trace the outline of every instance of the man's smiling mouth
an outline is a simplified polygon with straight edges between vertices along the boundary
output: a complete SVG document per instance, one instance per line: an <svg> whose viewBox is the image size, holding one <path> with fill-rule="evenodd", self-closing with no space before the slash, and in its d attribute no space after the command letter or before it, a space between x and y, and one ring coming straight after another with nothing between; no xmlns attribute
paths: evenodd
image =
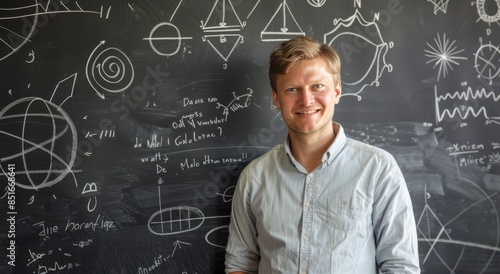
<svg viewBox="0 0 500 274"><path fill-rule="evenodd" d="M317 110L311 110L298 112L298 114L305 114L305 115L309 114L313 114L319 111L320 110L315 109Z"/></svg>

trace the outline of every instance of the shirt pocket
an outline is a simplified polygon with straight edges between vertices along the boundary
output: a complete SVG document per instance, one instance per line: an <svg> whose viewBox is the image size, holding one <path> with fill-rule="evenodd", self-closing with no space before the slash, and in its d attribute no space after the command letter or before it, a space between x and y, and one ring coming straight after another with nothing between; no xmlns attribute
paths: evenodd
<svg viewBox="0 0 500 274"><path fill-rule="evenodd" d="M355 230L354 229L360 226L361 206L361 200L352 198L334 197L336 198L330 198L328 202L327 213L327 223L337 229L345 231Z"/></svg>

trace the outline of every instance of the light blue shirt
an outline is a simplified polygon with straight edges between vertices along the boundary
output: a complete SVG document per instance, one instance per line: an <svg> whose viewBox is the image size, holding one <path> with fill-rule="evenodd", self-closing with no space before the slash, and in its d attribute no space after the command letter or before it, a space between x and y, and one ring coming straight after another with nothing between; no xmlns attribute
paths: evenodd
<svg viewBox="0 0 500 274"><path fill-rule="evenodd" d="M341 126L335 122L336 138L323 157L321 165L310 173L292 157L288 141L275 147L250 163L241 173L234 193L228 244L226 248L226 273L241 271L252 273L314 274L325 273L345 274L350 273L370 274L375 273L420 273L415 221L411 201L404 178L394 158L382 149L347 138Z"/></svg>

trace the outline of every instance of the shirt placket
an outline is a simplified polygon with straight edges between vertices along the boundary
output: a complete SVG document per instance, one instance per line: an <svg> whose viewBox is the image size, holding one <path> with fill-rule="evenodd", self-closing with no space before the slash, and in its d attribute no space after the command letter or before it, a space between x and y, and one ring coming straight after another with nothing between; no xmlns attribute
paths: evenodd
<svg viewBox="0 0 500 274"><path fill-rule="evenodd" d="M303 210L302 227L301 238L300 240L301 244L299 264L300 270L300 274L305 274L309 272L312 241L313 215L313 208L317 189L313 174L308 174L305 179L305 187L303 203L302 210Z"/></svg>

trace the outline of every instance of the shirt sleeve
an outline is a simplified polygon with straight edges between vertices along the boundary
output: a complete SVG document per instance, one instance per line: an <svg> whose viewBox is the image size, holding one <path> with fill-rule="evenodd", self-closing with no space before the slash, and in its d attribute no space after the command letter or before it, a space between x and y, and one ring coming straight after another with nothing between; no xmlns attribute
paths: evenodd
<svg viewBox="0 0 500 274"><path fill-rule="evenodd" d="M254 214L252 212L250 204L252 183L250 175L244 170L239 177L232 201L231 220L229 226L229 234L228 243L226 247L225 264L225 272L229 273L237 271L243 271L249 273L257 273L260 258L257 240L257 234Z"/></svg>
<svg viewBox="0 0 500 274"><path fill-rule="evenodd" d="M379 179L375 188L375 198L373 212L373 221L376 244L376 259L382 273L389 274L397 273L400 274L409 274L420 273L418 249L418 243L415 220L410 196L402 173L392 155L386 165L382 170Z"/></svg>

